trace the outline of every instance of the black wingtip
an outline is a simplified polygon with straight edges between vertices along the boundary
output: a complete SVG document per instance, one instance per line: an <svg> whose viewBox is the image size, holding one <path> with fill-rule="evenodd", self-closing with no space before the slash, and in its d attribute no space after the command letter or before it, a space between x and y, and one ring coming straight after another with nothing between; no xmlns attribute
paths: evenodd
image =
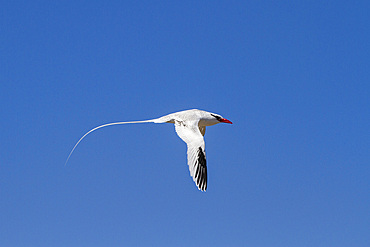
<svg viewBox="0 0 370 247"><path fill-rule="evenodd" d="M198 157L197 161L199 165L198 166L195 174L196 184L198 188L202 191L206 191L207 187L207 172L206 157L204 152L201 147L199 147L198 152Z"/></svg>

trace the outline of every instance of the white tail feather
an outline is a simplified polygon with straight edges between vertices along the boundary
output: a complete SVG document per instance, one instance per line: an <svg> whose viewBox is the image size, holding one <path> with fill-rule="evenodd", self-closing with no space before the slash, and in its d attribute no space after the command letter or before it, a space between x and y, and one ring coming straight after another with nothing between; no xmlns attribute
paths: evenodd
<svg viewBox="0 0 370 247"><path fill-rule="evenodd" d="M127 124L140 123L150 123L150 122L155 123L159 123L163 122L158 120L159 119L152 119L150 120L136 121L122 122L118 122L110 123L102 125L99 126L92 129L82 136L79 140L75 145L69 155L65 163L65 167L67 164L67 163L73 152L78 145L87 135L96 130L105 127L115 125Z"/></svg>

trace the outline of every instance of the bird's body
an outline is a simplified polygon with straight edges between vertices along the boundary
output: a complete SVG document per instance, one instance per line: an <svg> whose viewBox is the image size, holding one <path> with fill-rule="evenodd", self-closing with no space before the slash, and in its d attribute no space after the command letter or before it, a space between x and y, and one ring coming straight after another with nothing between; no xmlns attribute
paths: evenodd
<svg viewBox="0 0 370 247"><path fill-rule="evenodd" d="M188 163L191 176L199 189L205 191L207 187L207 171L205 149L205 144L203 136L205 135L205 130L207 126L211 126L221 122L232 124L230 121L222 117L218 114L208 112L201 110L193 109L178 112L166 115L159 118L141 121L119 122L111 123L102 125L95 128L86 133L75 145L68 157L66 163L67 163L71 155L82 139L95 130L105 127L113 125L135 123L172 123L175 125L175 129L178 135L187 145L188 150L187 151Z"/></svg>

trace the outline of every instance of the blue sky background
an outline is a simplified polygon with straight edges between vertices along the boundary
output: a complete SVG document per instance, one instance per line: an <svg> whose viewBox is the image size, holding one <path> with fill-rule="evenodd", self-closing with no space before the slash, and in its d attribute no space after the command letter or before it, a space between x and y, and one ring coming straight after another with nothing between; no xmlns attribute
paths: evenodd
<svg viewBox="0 0 370 247"><path fill-rule="evenodd" d="M300 246L370 246L369 228L370 152L370 56L369 1L252 1L37 1L2 1L0 12L0 100L1 104L0 161L0 245L7 247L30 246ZM63 164L75 142L89 129L108 122L150 119L193 107L218 113L233 121L233 125L220 124L207 129L206 142L209 183L206 194L197 190L189 174L186 159L186 145L177 137L171 124L146 124L109 127L93 133L85 139L75 151L66 168Z"/></svg>

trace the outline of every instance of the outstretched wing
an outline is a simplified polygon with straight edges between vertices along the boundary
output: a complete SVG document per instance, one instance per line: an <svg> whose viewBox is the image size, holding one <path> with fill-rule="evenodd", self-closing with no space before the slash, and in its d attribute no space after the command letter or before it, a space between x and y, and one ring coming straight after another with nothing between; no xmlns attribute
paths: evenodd
<svg viewBox="0 0 370 247"><path fill-rule="evenodd" d="M200 121L179 121L175 120L175 128L178 135L187 145L187 152L188 164L191 176L199 189L203 191L207 190L207 171L205 149L205 144L202 133L201 133L197 123Z"/></svg>

